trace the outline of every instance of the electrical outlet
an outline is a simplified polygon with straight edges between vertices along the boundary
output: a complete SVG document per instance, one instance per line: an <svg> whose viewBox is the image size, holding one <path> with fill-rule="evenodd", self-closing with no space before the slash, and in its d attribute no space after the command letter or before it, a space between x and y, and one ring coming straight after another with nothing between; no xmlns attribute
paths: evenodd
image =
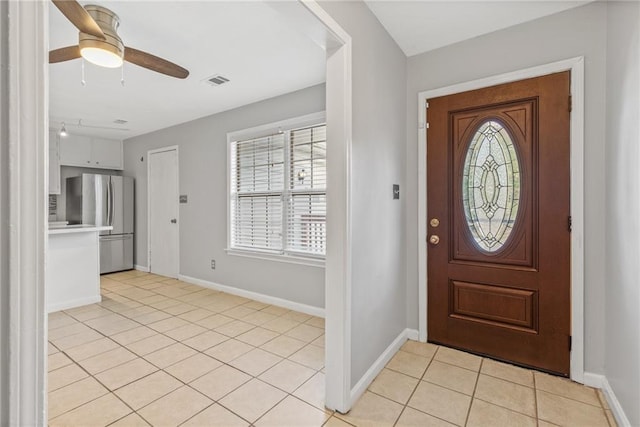
<svg viewBox="0 0 640 427"><path fill-rule="evenodd" d="M215 270L216 266L216 262L213 258L211 261L211 269Z"/></svg>

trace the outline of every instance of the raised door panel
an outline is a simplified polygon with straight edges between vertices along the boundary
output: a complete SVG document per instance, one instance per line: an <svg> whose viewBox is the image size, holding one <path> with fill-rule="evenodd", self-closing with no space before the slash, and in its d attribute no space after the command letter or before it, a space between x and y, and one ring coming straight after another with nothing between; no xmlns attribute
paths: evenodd
<svg viewBox="0 0 640 427"><path fill-rule="evenodd" d="M69 134L65 137L60 138L60 151L59 155L60 161L60 165L71 166L76 166L91 167L91 140L89 137L78 135Z"/></svg>
<svg viewBox="0 0 640 427"><path fill-rule="evenodd" d="M122 141L102 138L92 138L91 148L92 146L91 159L92 167L123 170L122 153Z"/></svg>

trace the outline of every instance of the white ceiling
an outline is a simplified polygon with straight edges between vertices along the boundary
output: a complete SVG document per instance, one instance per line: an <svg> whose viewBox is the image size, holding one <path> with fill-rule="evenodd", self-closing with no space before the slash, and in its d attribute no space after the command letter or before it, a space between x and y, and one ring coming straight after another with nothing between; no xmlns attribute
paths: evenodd
<svg viewBox="0 0 640 427"><path fill-rule="evenodd" d="M121 86L121 70L103 68L85 63L85 87L81 85L81 59L50 65L50 118L52 128L65 121L68 132L124 139L325 82L325 53L315 42L291 27L277 10L262 1L196 2L159 1L125 2L97 0L97 4L113 10L121 18L119 33L125 44L167 59L188 69L191 74L186 80L172 78L126 63L124 69L125 85ZM78 44L78 32L52 4L50 8L50 49ZM201 81L215 74L222 74L229 82L216 88ZM127 130L98 129L90 126L105 126ZM128 120L124 125L113 124L116 119ZM80 119L83 126L77 126Z"/></svg>
<svg viewBox="0 0 640 427"><path fill-rule="evenodd" d="M190 70L191 74L186 80L172 78L126 63L124 68L125 86L121 86L121 70L101 68L86 62L85 69L86 86L81 85L81 59L50 65L50 116L52 128L65 121L69 132L125 139L321 83L325 80L325 55L322 48L285 19L274 4L267 1L97 1L99 5L113 10L121 18L119 33L125 44L165 58ZM368 6L408 56L434 49L584 4L590 1L553 1L507 0L500 1L366 0ZM50 6L50 49L77 44L78 32L54 6ZM220 74L232 81L218 87L213 87L201 81L215 74ZM124 125L114 124L117 119L128 120ZM115 129L102 129L91 126L103 126Z"/></svg>
<svg viewBox="0 0 640 427"><path fill-rule="evenodd" d="M431 0L407 1L403 0L365 0L366 4L398 44L408 57L488 33L586 4L594 0L582 1L548 0L544 1L516 0L489 1Z"/></svg>

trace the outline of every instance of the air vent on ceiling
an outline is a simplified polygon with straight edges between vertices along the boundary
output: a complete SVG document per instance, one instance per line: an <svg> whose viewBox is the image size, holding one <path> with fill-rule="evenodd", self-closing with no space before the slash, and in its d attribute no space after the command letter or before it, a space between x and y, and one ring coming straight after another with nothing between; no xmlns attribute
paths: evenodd
<svg viewBox="0 0 640 427"><path fill-rule="evenodd" d="M128 121L123 119L117 119L113 121L113 123L121 125L124 124L128 123Z"/></svg>
<svg viewBox="0 0 640 427"><path fill-rule="evenodd" d="M213 86L218 86L228 82L230 80L220 75L215 75L206 79L205 78L205 82Z"/></svg>

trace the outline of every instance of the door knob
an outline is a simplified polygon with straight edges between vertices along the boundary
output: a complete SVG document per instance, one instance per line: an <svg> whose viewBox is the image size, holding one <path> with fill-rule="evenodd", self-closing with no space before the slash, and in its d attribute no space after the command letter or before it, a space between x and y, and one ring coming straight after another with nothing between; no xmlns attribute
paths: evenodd
<svg viewBox="0 0 640 427"><path fill-rule="evenodd" d="M173 218L175 219L171 219L170 222L174 224L178 223L177 222L177 219Z"/></svg>
<svg viewBox="0 0 640 427"><path fill-rule="evenodd" d="M429 242L434 245L437 245L439 243L440 239L438 235L431 235L429 239Z"/></svg>

